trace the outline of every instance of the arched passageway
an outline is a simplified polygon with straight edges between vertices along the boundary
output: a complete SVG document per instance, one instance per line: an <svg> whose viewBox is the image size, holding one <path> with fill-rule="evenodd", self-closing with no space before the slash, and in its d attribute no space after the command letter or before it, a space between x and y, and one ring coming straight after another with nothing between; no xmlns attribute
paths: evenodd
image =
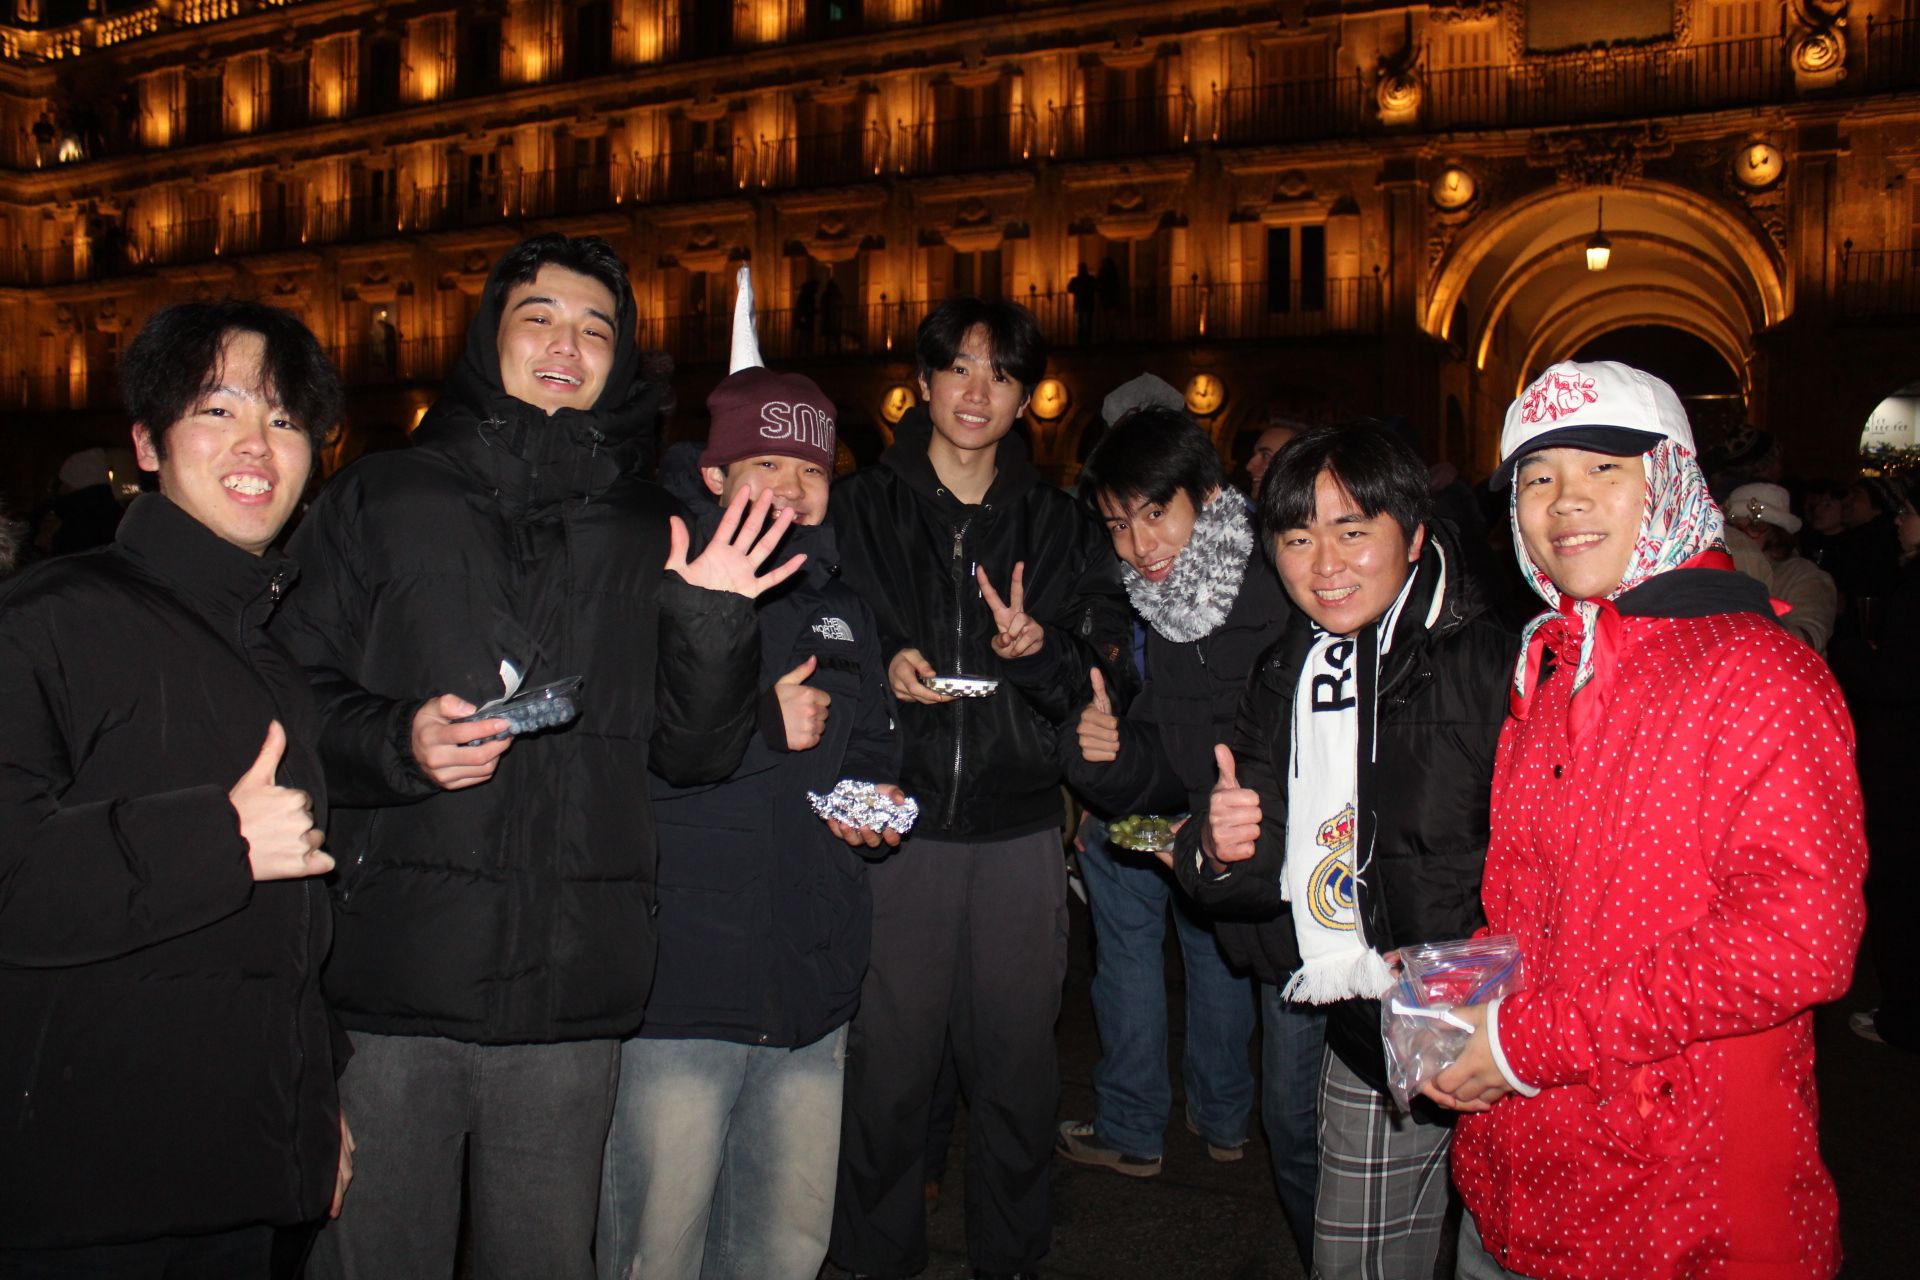
<svg viewBox="0 0 1920 1280"><path fill-rule="evenodd" d="M1657 353L1660 344L1616 336L1661 333L1711 378L1692 394L1729 398L1697 403L1715 406L1713 417L1747 416L1756 383L1756 335L1782 323L1792 310L1790 281L1777 247L1742 210L1709 195L1662 183L1631 179L1615 187L1552 187L1464 220L1435 263L1421 312L1423 327L1457 356L1441 393L1463 396L1475 461L1489 469L1495 460L1500 420L1508 402L1541 367L1586 352ZM1605 270L1590 269L1587 249L1602 220L1610 249Z"/></svg>

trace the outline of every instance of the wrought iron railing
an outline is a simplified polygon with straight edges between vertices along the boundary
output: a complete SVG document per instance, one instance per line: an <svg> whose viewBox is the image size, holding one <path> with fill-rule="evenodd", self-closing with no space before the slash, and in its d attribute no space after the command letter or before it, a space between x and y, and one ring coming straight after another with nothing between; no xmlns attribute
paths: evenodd
<svg viewBox="0 0 1920 1280"><path fill-rule="evenodd" d="M1794 86L1782 39L1769 36L1743 40L1631 49L1599 49L1564 55L1536 56L1508 65L1445 69L1430 75L1420 120L1430 129L1535 127L1674 115L1785 100Z"/></svg>
<svg viewBox="0 0 1920 1280"><path fill-rule="evenodd" d="M1278 143L1319 139L1362 132L1368 118L1363 109L1364 88L1357 76L1311 80L1295 80L1215 91L1212 140L1223 145Z"/></svg>
<svg viewBox="0 0 1920 1280"><path fill-rule="evenodd" d="M1024 110L940 118L916 124L898 123L892 131L892 169L904 174L969 172L1025 164L1036 156L1038 125L1033 112Z"/></svg>
<svg viewBox="0 0 1920 1280"><path fill-rule="evenodd" d="M1049 155L1062 159L1090 159L1113 158L1176 150L1196 142L1194 103L1184 90L1173 93L1121 99L1091 99L1064 107L1053 107Z"/></svg>
<svg viewBox="0 0 1920 1280"><path fill-rule="evenodd" d="M1920 88L1920 18L1896 19L1876 19L1869 16L1865 23L1863 83L1868 93Z"/></svg>
<svg viewBox="0 0 1920 1280"><path fill-rule="evenodd" d="M1920 316L1920 249L1854 251L1849 240L1842 248L1838 303L1841 314L1850 318L1901 316Z"/></svg>
<svg viewBox="0 0 1920 1280"><path fill-rule="evenodd" d="M464 346L465 335L416 339L369 337L361 341L332 348L329 353L349 387L401 382L440 383L446 378Z"/></svg>
<svg viewBox="0 0 1920 1280"><path fill-rule="evenodd" d="M887 132L876 125L863 128L807 134L764 141L758 148L755 166L750 177L755 186L774 188L843 184L871 180L885 171L888 157Z"/></svg>

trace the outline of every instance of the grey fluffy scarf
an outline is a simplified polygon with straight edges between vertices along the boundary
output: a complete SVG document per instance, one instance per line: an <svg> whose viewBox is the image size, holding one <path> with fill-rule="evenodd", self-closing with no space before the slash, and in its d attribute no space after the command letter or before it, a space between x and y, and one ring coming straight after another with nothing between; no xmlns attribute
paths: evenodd
<svg viewBox="0 0 1920 1280"><path fill-rule="evenodd" d="M1131 604L1151 627L1168 640L1182 643L1198 640L1212 633L1225 621L1238 594L1254 548L1250 506L1244 495L1230 487L1223 487L1199 512L1188 542L1177 558L1165 582L1149 583L1132 565L1123 563L1122 572Z"/></svg>

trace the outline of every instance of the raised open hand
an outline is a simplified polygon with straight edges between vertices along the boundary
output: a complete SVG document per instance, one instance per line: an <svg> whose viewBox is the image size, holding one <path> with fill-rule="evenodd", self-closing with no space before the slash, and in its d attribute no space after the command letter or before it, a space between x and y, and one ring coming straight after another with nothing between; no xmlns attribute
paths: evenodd
<svg viewBox="0 0 1920 1280"><path fill-rule="evenodd" d="M1045 634L1043 626L1025 612L1023 573L1025 562L1018 562L1014 568L1008 596L1004 601L991 584L984 567L976 567L976 576L981 592L993 615L997 632L991 643L994 651L1002 660L1009 660L1027 656L1040 650L1044 644Z"/></svg>
<svg viewBox="0 0 1920 1280"><path fill-rule="evenodd" d="M765 489L749 503L749 489L743 485L729 503L710 543L690 564L685 556L691 543L686 526L677 516L670 518L670 548L665 567L693 586L737 594L751 599L791 577L806 561L802 552L763 574L758 572L793 522L795 512L784 506L770 516L774 494Z"/></svg>

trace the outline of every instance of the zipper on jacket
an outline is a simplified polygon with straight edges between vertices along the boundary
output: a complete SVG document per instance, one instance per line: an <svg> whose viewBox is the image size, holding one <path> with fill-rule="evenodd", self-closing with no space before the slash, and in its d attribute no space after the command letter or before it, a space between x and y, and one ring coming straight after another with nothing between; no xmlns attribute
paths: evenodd
<svg viewBox="0 0 1920 1280"><path fill-rule="evenodd" d="M965 537L972 520L971 515L954 527L950 572L954 582L954 674L965 674L964 652L966 603L966 587L971 575L964 573ZM965 699L959 699L952 705L954 714L953 755L952 777L944 823L949 832L958 822L961 782L965 761L964 747L966 718Z"/></svg>

